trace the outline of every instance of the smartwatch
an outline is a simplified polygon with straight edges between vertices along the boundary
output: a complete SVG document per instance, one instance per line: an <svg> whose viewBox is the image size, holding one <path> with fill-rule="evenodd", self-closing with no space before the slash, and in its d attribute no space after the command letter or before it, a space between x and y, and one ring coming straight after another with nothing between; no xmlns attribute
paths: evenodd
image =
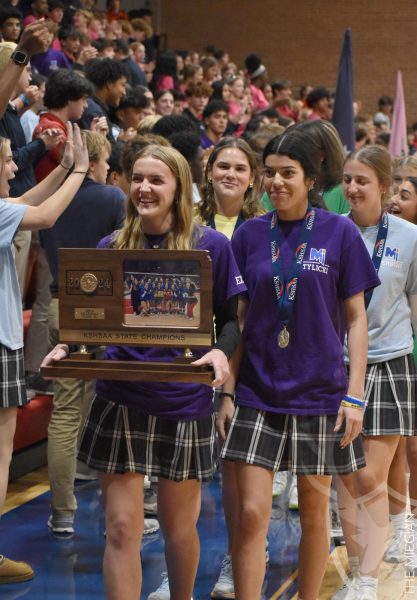
<svg viewBox="0 0 417 600"><path fill-rule="evenodd" d="M16 64L20 66L24 66L28 64L30 59L28 54L22 51L18 50L14 50L10 57L15 63Z"/></svg>

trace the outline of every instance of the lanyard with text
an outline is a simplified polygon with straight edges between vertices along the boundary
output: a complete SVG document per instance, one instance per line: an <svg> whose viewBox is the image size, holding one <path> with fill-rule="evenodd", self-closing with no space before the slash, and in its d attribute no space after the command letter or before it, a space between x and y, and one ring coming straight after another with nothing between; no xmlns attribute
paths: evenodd
<svg viewBox="0 0 417 600"><path fill-rule="evenodd" d="M278 347L285 348L289 345L290 337L288 330L288 325L293 311L300 271L302 266L307 246L312 230L316 214L311 205L308 205L307 211L304 217L298 242L296 248L292 264L289 270L287 281L285 281L282 261L281 256L279 226L279 222L276 211L273 213L271 221L270 238L274 288L276 293L278 304L279 317L283 327L278 336Z"/></svg>
<svg viewBox="0 0 417 600"><path fill-rule="evenodd" d="M233 233L234 234L238 228L238 227L244 223L244 220L242 211L240 211L234 228ZM209 217L206 225L213 229L216 229L215 222L215 215L212 213Z"/></svg>
<svg viewBox="0 0 417 600"><path fill-rule="evenodd" d="M374 266L378 275L384 251L385 245L388 233L388 215L386 212L382 212L375 244L372 257L372 261ZM372 288L365 292L365 308L367 309L370 303L374 289ZM348 213L352 221L352 213Z"/></svg>

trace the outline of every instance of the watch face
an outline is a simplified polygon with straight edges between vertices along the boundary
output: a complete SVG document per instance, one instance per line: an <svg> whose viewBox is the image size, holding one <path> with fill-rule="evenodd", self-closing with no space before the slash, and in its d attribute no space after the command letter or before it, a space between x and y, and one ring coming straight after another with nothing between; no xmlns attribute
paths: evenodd
<svg viewBox="0 0 417 600"><path fill-rule="evenodd" d="M20 65L24 65L28 64L29 60L29 57L23 52L16 50L18 51L14 51L11 57L14 61L16 63Z"/></svg>

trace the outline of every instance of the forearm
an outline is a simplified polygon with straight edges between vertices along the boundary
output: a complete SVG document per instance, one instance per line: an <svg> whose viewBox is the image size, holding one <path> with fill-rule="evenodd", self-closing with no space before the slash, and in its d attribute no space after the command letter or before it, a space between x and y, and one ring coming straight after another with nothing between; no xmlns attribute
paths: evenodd
<svg viewBox="0 0 417 600"><path fill-rule="evenodd" d="M66 180L56 193L55 193L38 206L34 207L28 206L21 223L21 229L46 229L52 227L58 218L64 211L70 203L83 182L85 174L78 172L73 172Z"/></svg>
<svg viewBox="0 0 417 600"><path fill-rule="evenodd" d="M241 341L237 347L235 351L229 361L230 375L226 382L223 385L223 391L225 392L234 394L238 378L239 371L241 359L243 354L243 346Z"/></svg>
<svg viewBox="0 0 417 600"><path fill-rule="evenodd" d="M364 385L367 362L368 341L367 322L365 310L362 314L356 316L348 325L347 337L348 343L349 367L349 379L348 394L362 400L364 393Z"/></svg>
<svg viewBox="0 0 417 600"><path fill-rule="evenodd" d="M63 181L68 174L69 170L59 165L50 173L50 174L33 188L21 196L19 201L24 204L33 206L37 206L44 202L46 198L47 198L56 192Z"/></svg>
<svg viewBox="0 0 417 600"><path fill-rule="evenodd" d="M417 339L417 295L411 295L410 297L409 295L409 300L411 311L411 321L414 334L414 335Z"/></svg>
<svg viewBox="0 0 417 600"><path fill-rule="evenodd" d="M0 94L0 118L2 118L5 112L9 102L13 95L14 90L17 83L21 75L23 70L23 66L18 65L11 61L6 65L5 71L4 69L1 79Z"/></svg>

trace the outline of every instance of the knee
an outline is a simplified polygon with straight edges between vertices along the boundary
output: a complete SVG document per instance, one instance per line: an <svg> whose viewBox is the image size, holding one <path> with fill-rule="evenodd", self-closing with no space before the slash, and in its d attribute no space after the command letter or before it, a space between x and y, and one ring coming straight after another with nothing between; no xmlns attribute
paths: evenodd
<svg viewBox="0 0 417 600"><path fill-rule="evenodd" d="M106 542L110 545L118 549L124 548L133 544L139 544L141 536L142 530L141 528L132 526L133 520L127 514L121 513L106 518Z"/></svg>
<svg viewBox="0 0 417 600"><path fill-rule="evenodd" d="M239 532L245 537L259 534L262 530L266 531L269 523L269 511L263 509L263 507L254 502L247 501L242 503L239 511L237 533Z"/></svg>

